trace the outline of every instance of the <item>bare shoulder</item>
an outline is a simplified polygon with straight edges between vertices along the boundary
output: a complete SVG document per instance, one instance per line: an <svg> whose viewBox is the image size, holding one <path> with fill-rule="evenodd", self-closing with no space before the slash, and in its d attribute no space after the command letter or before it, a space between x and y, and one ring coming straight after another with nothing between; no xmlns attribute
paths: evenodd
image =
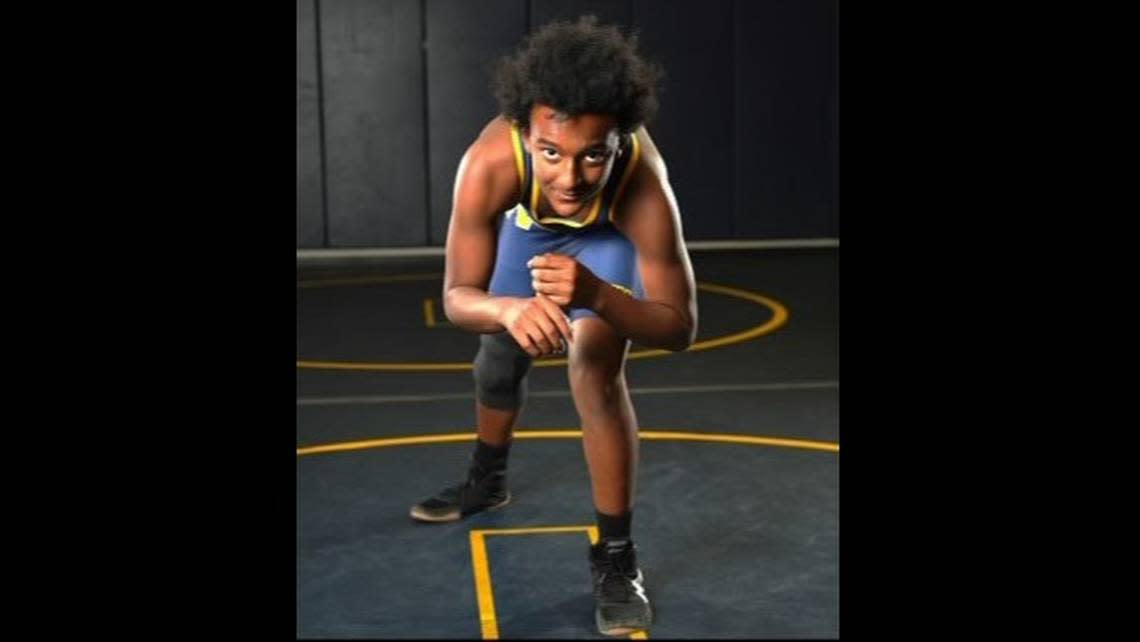
<svg viewBox="0 0 1140 642"><path fill-rule="evenodd" d="M675 214L676 204L669 184L667 168L664 160L645 127L641 126L635 132L640 149L639 156L615 210L615 222L620 228L646 216L670 216Z"/></svg>
<svg viewBox="0 0 1140 642"><path fill-rule="evenodd" d="M502 116L497 116L486 124L480 133L467 149L459 166L457 181L457 188L466 194L466 200L475 202L489 210L486 214L495 215L518 200L521 188L518 166L511 135L511 123Z"/></svg>
<svg viewBox="0 0 1140 642"><path fill-rule="evenodd" d="M641 151L641 158L638 169L642 171L648 170L659 176L663 180L667 180L667 169L663 158L644 125L635 131Z"/></svg>
<svg viewBox="0 0 1140 642"><path fill-rule="evenodd" d="M515 152L511 134L511 123L501 115L489 121L469 148L468 153L471 157L471 162L478 162L480 170L494 173L496 175L504 175L517 181L518 173Z"/></svg>

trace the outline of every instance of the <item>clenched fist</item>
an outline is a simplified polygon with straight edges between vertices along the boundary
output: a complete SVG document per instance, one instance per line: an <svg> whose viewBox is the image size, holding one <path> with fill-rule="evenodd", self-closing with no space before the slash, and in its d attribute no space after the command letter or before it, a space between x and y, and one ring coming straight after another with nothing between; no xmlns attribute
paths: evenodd
<svg viewBox="0 0 1140 642"><path fill-rule="evenodd" d="M531 269L532 285L535 292L548 298L559 306L583 307L593 309L601 281L587 268L571 257L560 254L546 253L534 257L527 262L527 267Z"/></svg>

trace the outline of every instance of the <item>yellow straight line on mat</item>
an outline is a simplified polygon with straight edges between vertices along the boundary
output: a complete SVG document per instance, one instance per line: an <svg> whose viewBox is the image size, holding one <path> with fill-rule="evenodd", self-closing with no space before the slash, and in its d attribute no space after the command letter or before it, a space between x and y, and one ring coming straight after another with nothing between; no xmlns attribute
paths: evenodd
<svg viewBox="0 0 1140 642"><path fill-rule="evenodd" d="M482 637L486 640L499 639L499 634L488 555L486 549L486 536L495 535L547 534L585 531L591 544L597 544L600 537L597 526L591 524L585 526L539 527L492 529L472 529L469 536L471 545L474 576ZM629 639L649 639L645 630L638 630L629 634Z"/></svg>
<svg viewBox="0 0 1140 642"><path fill-rule="evenodd" d="M519 528L491 529L475 529L470 532L475 533L479 533L483 535L509 535L570 532L586 531L597 528L593 526L565 526L563 527L541 527Z"/></svg>
<svg viewBox="0 0 1140 642"><path fill-rule="evenodd" d="M435 319L433 299L428 298L423 300L423 307L425 320L425 324L430 328L435 327L436 324Z"/></svg>
<svg viewBox="0 0 1140 642"><path fill-rule="evenodd" d="M471 530L470 537L474 574L482 638L486 640L498 639L499 635L495 611L493 592L491 586L490 573L483 532L478 530Z"/></svg>

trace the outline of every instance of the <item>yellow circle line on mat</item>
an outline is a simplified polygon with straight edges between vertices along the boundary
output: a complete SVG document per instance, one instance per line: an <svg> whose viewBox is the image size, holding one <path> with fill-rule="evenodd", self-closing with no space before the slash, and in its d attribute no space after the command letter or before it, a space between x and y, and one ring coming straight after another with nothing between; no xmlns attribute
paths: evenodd
<svg viewBox="0 0 1140 642"><path fill-rule="evenodd" d="M697 282L698 290L727 295L758 303L772 310L774 315L767 322L732 334L694 342L685 352L695 352L744 342L774 331L787 323L788 312L785 306L771 298L742 289L702 282ZM298 369L378 371L469 371L473 367L471 362L358 362L336 361L297 360ZM337 281L300 281L297 287L315 287L330 284L365 284L420 280L442 277L442 274L418 274L414 275L394 275L386 277L362 277L358 279L344 279ZM627 355L628 360L663 356L671 353L667 350L651 349L632 352ZM549 367L568 364L567 358L553 359L540 359L533 362L532 367Z"/></svg>
<svg viewBox="0 0 1140 642"><path fill-rule="evenodd" d="M835 452L839 452L839 444L832 442L736 434L707 433L664 430L643 430L639 432L640 438L646 440L714 442L782 447ZM432 434L324 444L297 448L297 456L401 446L441 443L472 442L477 437L472 431L461 433ZM576 439L581 437L581 431L572 429L545 429L537 430L514 431L514 439Z"/></svg>

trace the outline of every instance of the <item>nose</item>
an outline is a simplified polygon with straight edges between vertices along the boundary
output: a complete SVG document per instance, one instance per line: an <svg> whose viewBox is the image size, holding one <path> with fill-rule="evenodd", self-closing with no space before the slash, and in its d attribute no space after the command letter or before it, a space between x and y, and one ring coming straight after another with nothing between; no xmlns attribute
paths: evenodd
<svg viewBox="0 0 1140 642"><path fill-rule="evenodd" d="M557 184L558 188L567 191L574 191L584 183L584 176L581 165L577 160L570 160L559 176Z"/></svg>
<svg viewBox="0 0 1140 642"><path fill-rule="evenodd" d="M579 186L583 177L583 173L581 173L581 166L576 159L565 159L559 169L559 173L554 181L554 186L567 192Z"/></svg>

